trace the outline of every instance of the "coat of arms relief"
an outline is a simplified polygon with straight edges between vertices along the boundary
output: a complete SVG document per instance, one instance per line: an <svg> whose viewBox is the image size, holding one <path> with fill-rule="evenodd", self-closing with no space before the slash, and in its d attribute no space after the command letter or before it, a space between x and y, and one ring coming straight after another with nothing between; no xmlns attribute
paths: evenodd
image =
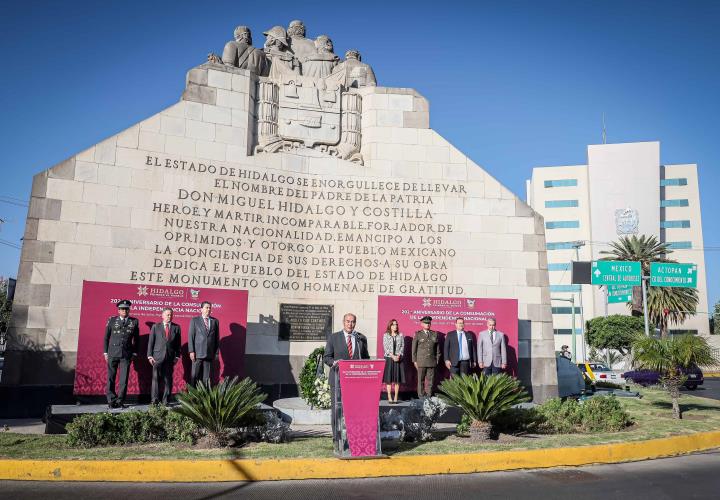
<svg viewBox="0 0 720 500"><path fill-rule="evenodd" d="M276 26L264 32L266 39L263 50L253 47L250 29L242 25L235 29L235 40L226 43L222 57L212 54L208 56L211 61L250 70L258 75L257 102L257 143L254 148L256 153L270 153L297 148L309 148L353 162L364 164L361 152L361 127L362 97L356 90L361 87L377 85L372 67L362 62L358 50L348 50L343 61L335 54L332 41L327 35L320 35L314 41L305 37L305 27L301 20L291 21L286 31L282 26Z"/></svg>

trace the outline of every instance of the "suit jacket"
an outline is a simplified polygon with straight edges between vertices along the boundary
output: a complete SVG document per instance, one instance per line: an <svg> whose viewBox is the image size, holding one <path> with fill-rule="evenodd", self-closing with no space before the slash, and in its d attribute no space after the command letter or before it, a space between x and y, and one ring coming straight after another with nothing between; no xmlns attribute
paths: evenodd
<svg viewBox="0 0 720 500"><path fill-rule="evenodd" d="M336 360L359 359L370 359L367 344L367 338L362 334L358 332L354 332L356 340L352 358L349 357L343 330L333 333L328 336L325 349L324 359L325 365L332 366Z"/></svg>
<svg viewBox="0 0 720 500"><path fill-rule="evenodd" d="M202 359L213 360L216 356L219 345L219 324L217 319L212 317L208 317L209 327L209 331L205 326L202 316L198 316L191 319L189 327L189 334L188 351L195 354L197 359Z"/></svg>
<svg viewBox="0 0 720 500"><path fill-rule="evenodd" d="M107 353L109 358L115 358L130 359L138 353L139 341L139 321L133 317L127 317L123 326L123 319L118 316L111 316L107 323L104 338L104 353Z"/></svg>
<svg viewBox="0 0 720 500"><path fill-rule="evenodd" d="M147 356L154 358L156 362L160 363L168 359L173 362L175 358L180 358L181 346L181 330L178 324L171 322L169 327L170 331L170 338L166 339L163 322L158 322L152 326L149 338Z"/></svg>
<svg viewBox="0 0 720 500"><path fill-rule="evenodd" d="M450 361L452 366L458 366L460 362L460 349L458 339L457 330L452 330L445 335L443 355L446 361ZM475 337L473 333L465 331L465 336L467 340L468 351L467 353L471 364L476 362L477 357L475 343Z"/></svg>
<svg viewBox="0 0 720 500"><path fill-rule="evenodd" d="M507 364L507 348L505 335L499 331L495 330L495 342L491 341L490 331L486 330L480 333L478 345L478 361L486 367L492 365L499 368L503 364Z"/></svg>

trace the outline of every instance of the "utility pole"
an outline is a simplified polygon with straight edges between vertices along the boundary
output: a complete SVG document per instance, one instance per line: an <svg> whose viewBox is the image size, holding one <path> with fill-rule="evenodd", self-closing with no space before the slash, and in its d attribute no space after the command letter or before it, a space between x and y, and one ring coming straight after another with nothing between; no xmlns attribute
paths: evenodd
<svg viewBox="0 0 720 500"><path fill-rule="evenodd" d="M647 282L651 277L643 275L642 278L642 292L643 304L644 320L645 332L646 336L650 336L649 325L648 309L647 304Z"/></svg>
<svg viewBox="0 0 720 500"><path fill-rule="evenodd" d="M580 318L581 323L580 330L581 342L582 348L583 360L586 360L587 356L584 338L584 317L583 296L583 292L582 285L578 285L580 286L579 296ZM586 245L586 241L578 240L573 242L573 247L575 250L575 261L580 261L579 256L579 248ZM574 326L573 329L573 340L575 336ZM573 307L573 315L574 313L574 305Z"/></svg>

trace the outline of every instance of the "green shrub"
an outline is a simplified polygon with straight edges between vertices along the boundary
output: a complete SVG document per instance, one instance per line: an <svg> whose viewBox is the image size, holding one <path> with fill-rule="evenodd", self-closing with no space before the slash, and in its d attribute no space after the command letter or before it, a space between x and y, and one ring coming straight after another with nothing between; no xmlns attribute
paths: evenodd
<svg viewBox="0 0 720 500"><path fill-rule="evenodd" d="M494 429L498 432L507 434L511 434L525 432L536 432L539 428L543 421L543 418L535 408L521 408L513 407L494 416L491 420Z"/></svg>
<svg viewBox="0 0 720 500"><path fill-rule="evenodd" d="M445 400L461 408L472 420L469 431L470 437L477 440L490 439L492 432L492 419L497 415L520 403L527 401L529 397L519 381L505 374L488 375L460 375L444 380L440 386L440 396Z"/></svg>
<svg viewBox="0 0 720 500"><path fill-rule="evenodd" d="M258 404L265 400L266 396L251 379L246 378L239 382L237 377L223 379L217 386L210 386L200 382L196 386L188 385L186 391L177 395L180 406L176 411L191 420L208 433L208 445L215 446L226 446L234 430L246 423L247 415L255 410Z"/></svg>
<svg viewBox="0 0 720 500"><path fill-rule="evenodd" d="M584 433L615 432L623 429L633 422L616 397L612 396L598 396L579 402L573 399L562 400L558 398L550 400L536 409L543 420L539 425L540 430L553 433Z"/></svg>
<svg viewBox="0 0 720 500"><path fill-rule="evenodd" d="M471 417L467 414L463 413L461 419L456 428L456 435L465 437L469 435L470 427L472 421Z"/></svg>
<svg viewBox="0 0 720 500"><path fill-rule="evenodd" d="M151 406L147 412L133 411L112 414L108 413L88 414L79 416L66 426L68 444L77 447L89 447L134 444L169 441L191 443L198 430L197 426L189 419L177 413L162 406Z"/></svg>

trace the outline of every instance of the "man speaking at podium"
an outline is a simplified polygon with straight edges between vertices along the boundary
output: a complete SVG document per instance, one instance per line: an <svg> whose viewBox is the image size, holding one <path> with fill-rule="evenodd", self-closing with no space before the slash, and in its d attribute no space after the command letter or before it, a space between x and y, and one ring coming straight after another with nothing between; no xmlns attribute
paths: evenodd
<svg viewBox="0 0 720 500"><path fill-rule="evenodd" d="M343 318L343 330L333 333L328 336L325 349L324 360L325 364L332 367L340 360L357 359L368 359L370 358L367 346L367 338L362 334L355 331L355 327L357 318L353 313L346 313ZM333 433L337 431L335 404L336 395L335 380L335 373L330 373L330 386L332 409L332 425Z"/></svg>

